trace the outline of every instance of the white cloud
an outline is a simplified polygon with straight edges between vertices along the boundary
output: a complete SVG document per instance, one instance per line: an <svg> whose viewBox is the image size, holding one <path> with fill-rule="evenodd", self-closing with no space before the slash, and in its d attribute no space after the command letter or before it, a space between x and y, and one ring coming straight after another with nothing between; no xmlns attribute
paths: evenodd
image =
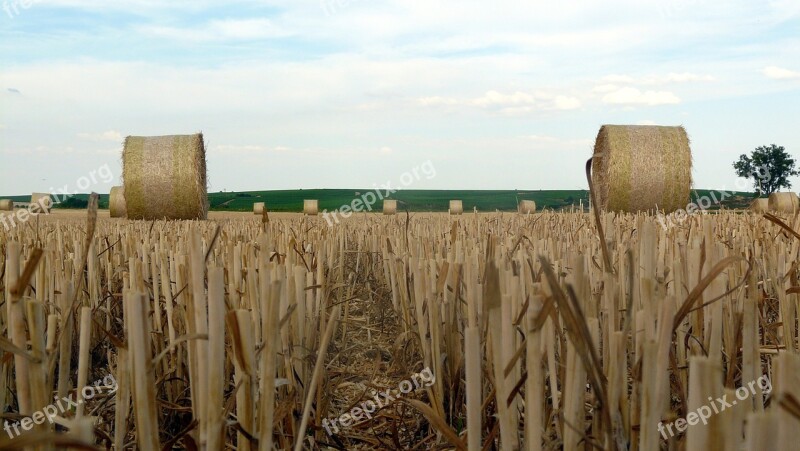
<svg viewBox="0 0 800 451"><path fill-rule="evenodd" d="M710 82L718 81L714 76L706 74L699 74L688 72L677 73L671 72L665 75L648 75L637 77L626 75L608 75L600 79L604 84L597 87L601 87L606 88L615 84L640 85L659 85L685 83Z"/></svg>
<svg viewBox="0 0 800 451"><path fill-rule="evenodd" d="M626 87L616 91L610 92L603 97L603 102L607 104L622 105L642 105L653 106L669 104L677 104L681 102L680 98L671 92L665 91L655 91L649 90L643 92L636 88Z"/></svg>
<svg viewBox="0 0 800 451"><path fill-rule="evenodd" d="M576 109L581 107L581 101L574 97L560 95L556 96L553 102L555 108L559 110L569 110Z"/></svg>
<svg viewBox="0 0 800 451"><path fill-rule="evenodd" d="M541 135L530 135L525 138L538 143L550 143L557 142L560 140L559 139L551 136Z"/></svg>
<svg viewBox="0 0 800 451"><path fill-rule="evenodd" d="M229 41L243 41L269 39L289 36L291 34L275 26L271 20L262 18L260 19L228 20L214 20L209 22L201 28L184 28L148 25L139 28L140 32L146 35L183 41L196 42Z"/></svg>
<svg viewBox="0 0 800 451"><path fill-rule="evenodd" d="M110 130L105 132L99 133L78 133L77 137L83 140L98 142L109 141L117 142L121 143L124 139L122 134L119 132L114 130Z"/></svg>
<svg viewBox="0 0 800 451"><path fill-rule="evenodd" d="M416 104L426 107L456 106L475 107L490 111L496 112L502 115L514 116L527 114L538 111L569 110L580 108L582 104L579 98L565 95L556 95L544 92L529 92L517 91L507 94L495 90L491 90L479 97L462 99L437 96L418 98Z"/></svg>
<svg viewBox="0 0 800 451"><path fill-rule="evenodd" d="M800 72L795 71L775 66L768 66L763 69L762 72L765 76L771 79L779 80L783 80L800 79Z"/></svg>
<svg viewBox="0 0 800 451"><path fill-rule="evenodd" d="M655 121L651 120L641 120L637 122L636 125L651 126L658 125Z"/></svg>
<svg viewBox="0 0 800 451"><path fill-rule="evenodd" d="M473 104L482 107L498 106L534 104L537 101L534 95L522 92L516 92L512 94L504 94L493 90L488 92L483 96L469 101Z"/></svg>
<svg viewBox="0 0 800 451"><path fill-rule="evenodd" d="M606 93L618 90L619 86L615 84L603 84L594 87L592 92L599 93Z"/></svg>
<svg viewBox="0 0 800 451"><path fill-rule="evenodd" d="M393 151L394 150L390 147L386 146L379 148L379 152L384 155L388 155L392 153Z"/></svg>

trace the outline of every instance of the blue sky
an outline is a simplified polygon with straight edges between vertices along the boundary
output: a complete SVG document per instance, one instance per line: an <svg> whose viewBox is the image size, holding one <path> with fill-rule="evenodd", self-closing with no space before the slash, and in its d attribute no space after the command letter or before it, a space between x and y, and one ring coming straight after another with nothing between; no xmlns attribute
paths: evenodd
<svg viewBox="0 0 800 451"><path fill-rule="evenodd" d="M667 0L477 1L313 0L213 1L0 0L0 195L23 194L68 185L107 163L119 178L121 143L126 135L206 133L211 191L307 188L358 188L383 183L431 159L438 175L408 188L457 189L586 189L583 168L600 125L607 123L684 125L692 138L695 187L727 189L745 185L732 174L731 162L759 145L781 144L800 161L800 4L795 0ZM92 186L93 190L107 193L111 184Z"/></svg>

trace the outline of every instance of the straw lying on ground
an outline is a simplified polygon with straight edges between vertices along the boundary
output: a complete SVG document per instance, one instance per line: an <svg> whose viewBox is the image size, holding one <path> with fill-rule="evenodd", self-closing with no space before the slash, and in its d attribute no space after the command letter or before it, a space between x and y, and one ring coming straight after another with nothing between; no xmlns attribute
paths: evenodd
<svg viewBox="0 0 800 451"><path fill-rule="evenodd" d="M520 214L532 214L536 212L536 205L535 201L529 200L523 200L519 202L518 210Z"/></svg>
<svg viewBox="0 0 800 451"><path fill-rule="evenodd" d="M460 200L451 200L449 206L449 213L452 215L459 215L463 214L463 202Z"/></svg>
<svg viewBox="0 0 800 451"><path fill-rule="evenodd" d="M601 210L633 212L659 209L669 213L686 207L690 197L692 160L688 135L683 127L615 125L603 125L600 130L596 140L592 165L593 187L596 193L598 206Z"/></svg>
<svg viewBox="0 0 800 451"><path fill-rule="evenodd" d="M265 202L257 202L253 204L253 211L255 215L263 215L263 214L265 207Z"/></svg>
<svg viewBox="0 0 800 451"><path fill-rule="evenodd" d="M116 186L111 188L109 196L109 206L110 216L113 218L124 218L127 216L127 212L124 187Z"/></svg>
<svg viewBox="0 0 800 451"><path fill-rule="evenodd" d="M383 214L386 215L395 215L397 211L397 200L384 200L383 203Z"/></svg>
<svg viewBox="0 0 800 451"><path fill-rule="evenodd" d="M768 201L769 210L781 213L789 213L793 214L800 211L800 199L795 193L787 192L783 192L779 193L774 193L770 194Z"/></svg>
<svg viewBox="0 0 800 451"><path fill-rule="evenodd" d="M4 199L0 200L0 211L12 211L14 206L14 202L12 200L8 199Z"/></svg>
<svg viewBox="0 0 800 451"><path fill-rule="evenodd" d="M206 219L208 209L205 148L203 134L149 137L138 137L130 136L126 138L123 153L123 177L128 218L149 220L164 219Z"/></svg>
<svg viewBox="0 0 800 451"><path fill-rule="evenodd" d="M769 211L769 200L766 198L758 198L753 201L750 205L749 210L758 213L764 213Z"/></svg>
<svg viewBox="0 0 800 451"><path fill-rule="evenodd" d="M304 214L307 215L313 216L317 215L319 210L318 207L318 200L304 200Z"/></svg>

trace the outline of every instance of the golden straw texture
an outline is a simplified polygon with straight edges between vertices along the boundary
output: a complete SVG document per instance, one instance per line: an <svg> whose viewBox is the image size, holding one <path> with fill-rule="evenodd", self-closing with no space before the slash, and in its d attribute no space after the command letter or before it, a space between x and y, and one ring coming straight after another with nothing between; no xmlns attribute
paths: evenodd
<svg viewBox="0 0 800 451"><path fill-rule="evenodd" d="M253 204L253 211L255 215L262 215L265 208L265 202L257 202Z"/></svg>
<svg viewBox="0 0 800 451"><path fill-rule="evenodd" d="M753 201L750 206L749 209L754 212L760 213L764 213L769 211L769 200L766 198L758 198Z"/></svg>
<svg viewBox="0 0 800 451"><path fill-rule="evenodd" d="M452 215L459 215L463 214L463 202L460 200L451 200L449 206L449 213Z"/></svg>
<svg viewBox="0 0 800 451"><path fill-rule="evenodd" d="M384 200L383 203L383 214L386 215L395 215L397 211L397 200Z"/></svg>
<svg viewBox="0 0 800 451"><path fill-rule="evenodd" d="M125 218L127 215L126 202L125 198L124 187L120 186L116 186L111 188L109 196L109 205L110 217L115 218Z"/></svg>
<svg viewBox="0 0 800 451"><path fill-rule="evenodd" d="M670 213L687 206L690 198L692 160L689 140L684 127L616 125L603 125L597 137L592 165L592 178L599 208L608 211L638 212L658 209Z"/></svg>
<svg viewBox="0 0 800 451"><path fill-rule="evenodd" d="M535 201L529 200L523 200L519 202L518 210L520 214L531 214L536 212L536 205Z"/></svg>
<svg viewBox="0 0 800 451"><path fill-rule="evenodd" d="M150 137L136 137L130 136L126 138L123 153L123 177L128 218L149 220L164 219L206 219L208 209L205 148L203 134Z"/></svg>
<svg viewBox="0 0 800 451"><path fill-rule="evenodd" d="M4 199L0 200L0 211L12 211L13 209L14 203L12 200L8 199Z"/></svg>
<svg viewBox="0 0 800 451"><path fill-rule="evenodd" d="M771 193L768 200L769 210L782 213L797 213L800 209L800 199L795 193L789 192L782 192L778 193Z"/></svg>
<svg viewBox="0 0 800 451"><path fill-rule="evenodd" d="M318 214L318 200L304 200L304 214L312 216L314 216Z"/></svg>
<svg viewBox="0 0 800 451"><path fill-rule="evenodd" d="M40 205L48 211L52 206L52 196L48 193L33 193L31 197L31 203Z"/></svg>

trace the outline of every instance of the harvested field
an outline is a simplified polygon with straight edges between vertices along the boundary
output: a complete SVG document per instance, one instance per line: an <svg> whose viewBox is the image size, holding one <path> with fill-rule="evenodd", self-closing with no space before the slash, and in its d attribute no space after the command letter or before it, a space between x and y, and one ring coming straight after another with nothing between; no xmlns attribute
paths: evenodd
<svg viewBox="0 0 800 451"><path fill-rule="evenodd" d="M270 212L269 223L249 213L209 213L209 221L135 221L108 218L108 212L58 211L0 233L0 295L5 306L0 312L3 328L2 407L9 425L47 409L55 396L79 398L96 381L115 381L96 386L82 407L57 412L58 429L47 420L15 438L0 437L0 449L89 442L102 449L505 449L757 449L766 436L777 449L793 449L800 436L800 364L797 322L800 280L795 262L800 251L800 216L766 217L760 214L728 212L692 216L679 226L663 230L654 216L606 213L601 219L609 252L605 258L592 216L584 213L470 214L355 215L330 228L320 217ZM724 397L739 404L712 414L711 403Z"/></svg>

